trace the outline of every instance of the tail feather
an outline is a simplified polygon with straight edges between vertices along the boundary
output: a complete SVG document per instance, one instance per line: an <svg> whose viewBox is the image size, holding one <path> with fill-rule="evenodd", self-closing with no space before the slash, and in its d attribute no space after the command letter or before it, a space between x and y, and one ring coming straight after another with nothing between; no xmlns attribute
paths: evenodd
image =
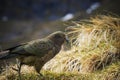
<svg viewBox="0 0 120 80"><path fill-rule="evenodd" d="M5 57L5 56L9 55L9 50L5 51L0 52L0 59Z"/></svg>
<svg viewBox="0 0 120 80"><path fill-rule="evenodd" d="M0 60L4 59L8 59L14 57L18 56L16 55L18 54L10 54L10 51L8 50L6 51L4 51L0 52Z"/></svg>

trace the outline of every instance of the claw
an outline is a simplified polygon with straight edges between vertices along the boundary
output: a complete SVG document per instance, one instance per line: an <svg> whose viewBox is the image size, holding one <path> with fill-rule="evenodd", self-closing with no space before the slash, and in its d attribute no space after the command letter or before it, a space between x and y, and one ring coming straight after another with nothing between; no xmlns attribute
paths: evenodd
<svg viewBox="0 0 120 80"><path fill-rule="evenodd" d="M39 74L37 75L40 79L45 80L45 78L41 73L37 73Z"/></svg>
<svg viewBox="0 0 120 80"><path fill-rule="evenodd" d="M18 72L18 69L14 68L13 66L12 69Z"/></svg>
<svg viewBox="0 0 120 80"><path fill-rule="evenodd" d="M43 76L40 72L39 74L38 72L39 76Z"/></svg>

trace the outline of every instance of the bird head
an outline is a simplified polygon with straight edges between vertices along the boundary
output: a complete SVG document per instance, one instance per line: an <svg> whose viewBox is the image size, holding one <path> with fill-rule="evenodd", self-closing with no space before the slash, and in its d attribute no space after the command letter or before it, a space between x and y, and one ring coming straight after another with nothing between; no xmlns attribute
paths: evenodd
<svg viewBox="0 0 120 80"><path fill-rule="evenodd" d="M52 40L55 44L62 45L65 41L68 42L69 41L65 33L61 31L57 31L53 33L48 36L50 40Z"/></svg>

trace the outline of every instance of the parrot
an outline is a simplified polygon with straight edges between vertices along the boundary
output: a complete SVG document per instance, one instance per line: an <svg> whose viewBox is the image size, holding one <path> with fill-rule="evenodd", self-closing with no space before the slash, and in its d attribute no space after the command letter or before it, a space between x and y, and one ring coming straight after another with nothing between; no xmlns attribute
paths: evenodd
<svg viewBox="0 0 120 80"><path fill-rule="evenodd" d="M36 69L34 70L41 75L43 75L40 72L41 68L43 67L45 63L49 61L51 59L58 54L61 49L64 42L69 42L69 41L66 34L64 32L60 31L55 31L57 32L54 32L50 34L46 37L41 39L33 40L29 42L23 43L13 47L6 49L1 52L0 53L0 60L2 60L12 58L17 58L17 68L19 69L12 68L17 71L18 71L19 77L21 77L20 74L21 76L20 70L21 72L21 66L24 65L32 66Z"/></svg>

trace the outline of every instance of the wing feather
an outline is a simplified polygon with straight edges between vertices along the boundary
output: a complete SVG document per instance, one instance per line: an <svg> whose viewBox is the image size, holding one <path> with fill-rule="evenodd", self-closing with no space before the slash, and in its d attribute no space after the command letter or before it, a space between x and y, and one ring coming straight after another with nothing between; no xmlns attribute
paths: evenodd
<svg viewBox="0 0 120 80"><path fill-rule="evenodd" d="M49 51L53 49L53 43L52 45L51 41L43 39L39 40L38 40L30 42L26 45L24 47L25 51L31 54L38 56L43 56L49 52Z"/></svg>

